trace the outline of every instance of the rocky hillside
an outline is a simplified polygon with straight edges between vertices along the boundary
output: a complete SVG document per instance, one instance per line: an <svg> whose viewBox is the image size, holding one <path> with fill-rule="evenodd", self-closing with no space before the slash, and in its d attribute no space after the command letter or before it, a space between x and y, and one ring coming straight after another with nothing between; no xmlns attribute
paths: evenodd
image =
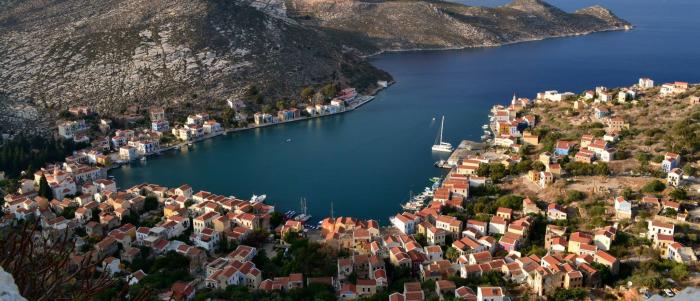
<svg viewBox="0 0 700 301"><path fill-rule="evenodd" d="M249 85L255 85L264 95L263 103L273 103L282 97L295 97L303 86L333 81L363 89L372 87L378 79L390 79L390 75L370 65L360 56L387 50L489 46L520 41L622 28L626 23L602 7L592 7L569 14L538 0L517 0L503 7L494 8L472 7L446 2L431 1L331 0L93 0L0 0L0 132L20 128L31 130L49 129L60 111L75 105L90 105L101 113L119 114L133 104L145 106L160 104L183 111L214 110L222 107L226 99L239 99ZM251 103L251 107L257 108L262 103Z"/></svg>
<svg viewBox="0 0 700 301"><path fill-rule="evenodd" d="M379 78L388 79L389 75L371 66L364 60L345 50L330 36L319 30L300 25L293 21L237 1L175 0L74 0L52 1L30 0L26 1L7 1L0 3L0 96L0 126L5 130L25 125L32 129L49 127L58 111L73 105L89 105L104 113L118 114L130 105L164 104L174 108L187 107L193 110L221 107L227 98L237 98L248 85L254 85L266 95L264 101L273 102L285 95L298 95L301 86L332 81L368 88Z"/></svg>
<svg viewBox="0 0 700 301"><path fill-rule="evenodd" d="M342 1L328 0L287 0L289 13L309 24L371 41L377 50L439 49L502 45L508 43L609 30L621 29L630 24L617 17L605 8L596 6L568 13L540 0L516 0L502 7L492 8L467 6L450 2L434 1L366 1L346 0Z"/></svg>

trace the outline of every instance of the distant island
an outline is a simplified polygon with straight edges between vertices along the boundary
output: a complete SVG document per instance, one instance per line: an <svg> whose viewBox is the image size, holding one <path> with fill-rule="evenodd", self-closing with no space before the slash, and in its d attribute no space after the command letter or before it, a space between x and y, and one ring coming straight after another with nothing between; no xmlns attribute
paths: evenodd
<svg viewBox="0 0 700 301"><path fill-rule="evenodd" d="M498 8L475 7L440 1L321 1L314 0L230 1L89 1L34 1L0 1L0 114L0 131L7 133L20 131L47 134L54 128L61 112L73 106L88 105L101 114L115 116L125 114L134 107L163 106L171 110L173 115L183 117L202 110L223 109L229 101L241 101L250 113L260 110L266 105L300 105L300 91L309 86L319 89L326 84L341 88L354 87L361 93L370 94L378 88L377 81L391 81L391 75L371 65L362 57L384 51L424 49L445 49L500 45L517 42L627 28L631 25L598 5L569 14L540 0L517 0Z"/></svg>

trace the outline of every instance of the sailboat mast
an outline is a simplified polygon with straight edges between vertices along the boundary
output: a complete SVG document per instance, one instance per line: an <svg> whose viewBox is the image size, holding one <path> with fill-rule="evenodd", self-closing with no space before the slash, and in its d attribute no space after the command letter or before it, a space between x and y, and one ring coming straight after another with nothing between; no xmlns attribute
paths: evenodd
<svg viewBox="0 0 700 301"><path fill-rule="evenodd" d="M444 119L444 115L443 115L441 120L440 135L440 139L439 141L441 145L443 141L443 135Z"/></svg>

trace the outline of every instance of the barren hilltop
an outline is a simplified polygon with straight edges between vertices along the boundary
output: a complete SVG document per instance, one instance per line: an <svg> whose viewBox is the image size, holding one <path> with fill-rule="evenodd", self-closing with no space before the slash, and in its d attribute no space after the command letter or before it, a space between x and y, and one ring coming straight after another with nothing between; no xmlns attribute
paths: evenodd
<svg viewBox="0 0 700 301"><path fill-rule="evenodd" d="M624 28L628 23L601 7L592 7L568 14L540 0L518 0L499 8L473 7L441 1L372 1L288 0L246 1L180 0L8 1L0 1L0 96L0 129L4 131L21 129L39 131L51 128L59 112L74 105L88 105L104 115L119 114L132 105L160 105L185 111L222 108L226 99L244 99L243 94L253 85L264 95L249 103L249 107L255 109L283 98L295 99L303 86L331 83L356 87L361 91L373 89L377 80L391 80L390 75L370 65L362 56L386 50L435 49L500 45L514 42Z"/></svg>

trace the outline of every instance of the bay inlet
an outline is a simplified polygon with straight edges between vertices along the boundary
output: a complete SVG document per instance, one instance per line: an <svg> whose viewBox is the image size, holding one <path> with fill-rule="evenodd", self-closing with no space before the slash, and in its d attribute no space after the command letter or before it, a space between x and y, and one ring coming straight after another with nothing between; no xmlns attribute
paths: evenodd
<svg viewBox="0 0 700 301"><path fill-rule="evenodd" d="M389 216L400 210L399 204L407 200L410 191L419 192L429 184L428 178L440 175L441 171L433 167L434 162L447 156L431 153L441 115L446 116L444 139L456 146L463 139L478 140L482 133L481 125L486 123L488 110L494 104L508 102L513 94L531 98L539 91L554 89L561 91L579 91L601 85L612 86L630 85L643 76L651 77L658 83L677 80L700 82L700 40L696 39L700 4L692 0L679 0L670 5L661 1L643 0L569 1L559 0L551 3L569 10L601 3L636 26L632 31L611 32L517 44L494 48L392 53L372 57L372 63L394 75L396 84L378 94L372 102L351 113L232 133L204 141L177 152L168 152L145 163L135 163L111 171L122 188L146 182L174 187L187 182L197 190L248 198L254 194L267 194L267 203L276 205L280 211L297 210L302 197L307 200L309 212L316 219L329 215L332 201L336 217L342 215L377 219L385 225ZM461 1L472 5L484 1Z"/></svg>

